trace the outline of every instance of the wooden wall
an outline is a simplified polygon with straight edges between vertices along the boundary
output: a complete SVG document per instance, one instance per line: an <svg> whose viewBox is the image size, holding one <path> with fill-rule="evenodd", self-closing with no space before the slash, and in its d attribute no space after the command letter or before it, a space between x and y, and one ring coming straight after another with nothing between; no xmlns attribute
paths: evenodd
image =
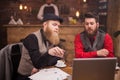
<svg viewBox="0 0 120 80"><path fill-rule="evenodd" d="M120 32L119 35L116 37L115 38L113 34L118 31L120 31L120 4L119 6L120 0L109 0L108 6L109 4L108 9L108 21L107 19L108 31L111 36L112 36L114 44L115 55L120 57Z"/></svg>

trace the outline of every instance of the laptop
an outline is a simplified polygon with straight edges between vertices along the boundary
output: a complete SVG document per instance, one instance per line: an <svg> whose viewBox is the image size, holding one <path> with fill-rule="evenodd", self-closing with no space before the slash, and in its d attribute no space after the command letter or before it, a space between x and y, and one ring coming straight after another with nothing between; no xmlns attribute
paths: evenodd
<svg viewBox="0 0 120 80"><path fill-rule="evenodd" d="M73 65L72 76L72 80L114 80L115 69L116 65L117 58L115 57L113 58L74 58L73 61Z"/></svg>

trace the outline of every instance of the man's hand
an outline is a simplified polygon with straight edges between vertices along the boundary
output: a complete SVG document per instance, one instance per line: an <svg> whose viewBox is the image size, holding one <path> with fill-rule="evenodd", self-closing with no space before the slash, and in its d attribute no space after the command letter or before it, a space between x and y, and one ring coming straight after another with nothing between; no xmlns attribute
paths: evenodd
<svg viewBox="0 0 120 80"><path fill-rule="evenodd" d="M31 72L31 76L32 75L39 71L39 69L35 68L33 68Z"/></svg>
<svg viewBox="0 0 120 80"><path fill-rule="evenodd" d="M98 50L97 53L98 56L104 56L104 57L108 55L109 53L110 52L106 49L100 49L102 50Z"/></svg>
<svg viewBox="0 0 120 80"><path fill-rule="evenodd" d="M65 52L66 51L58 47L53 47L55 48L52 48L48 50L48 54L50 54L50 55L59 57L63 58Z"/></svg>

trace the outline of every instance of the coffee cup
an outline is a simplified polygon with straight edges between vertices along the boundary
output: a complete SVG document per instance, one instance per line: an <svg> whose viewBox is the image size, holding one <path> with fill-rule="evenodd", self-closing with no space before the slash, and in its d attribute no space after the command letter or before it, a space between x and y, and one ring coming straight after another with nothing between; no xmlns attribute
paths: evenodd
<svg viewBox="0 0 120 80"><path fill-rule="evenodd" d="M60 67L65 65L65 62L61 60L58 60L56 66Z"/></svg>

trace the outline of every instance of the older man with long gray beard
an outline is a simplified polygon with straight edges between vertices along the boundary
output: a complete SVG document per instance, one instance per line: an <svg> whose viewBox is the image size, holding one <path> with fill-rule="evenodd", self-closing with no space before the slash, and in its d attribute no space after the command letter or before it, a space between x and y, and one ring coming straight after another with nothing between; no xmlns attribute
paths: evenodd
<svg viewBox="0 0 120 80"><path fill-rule="evenodd" d="M59 37L59 27L62 22L63 22L62 18L59 17L53 14L48 14L46 15L45 15L42 22L43 22L43 27L39 30L28 35L23 41L23 45L22 54L18 70L18 75L17 80L31 80L27 77L30 76L32 74L33 74L38 71L39 71L39 69L49 66L55 65L59 59L63 58L64 54L64 50L57 46L59 43L60 42Z"/></svg>

